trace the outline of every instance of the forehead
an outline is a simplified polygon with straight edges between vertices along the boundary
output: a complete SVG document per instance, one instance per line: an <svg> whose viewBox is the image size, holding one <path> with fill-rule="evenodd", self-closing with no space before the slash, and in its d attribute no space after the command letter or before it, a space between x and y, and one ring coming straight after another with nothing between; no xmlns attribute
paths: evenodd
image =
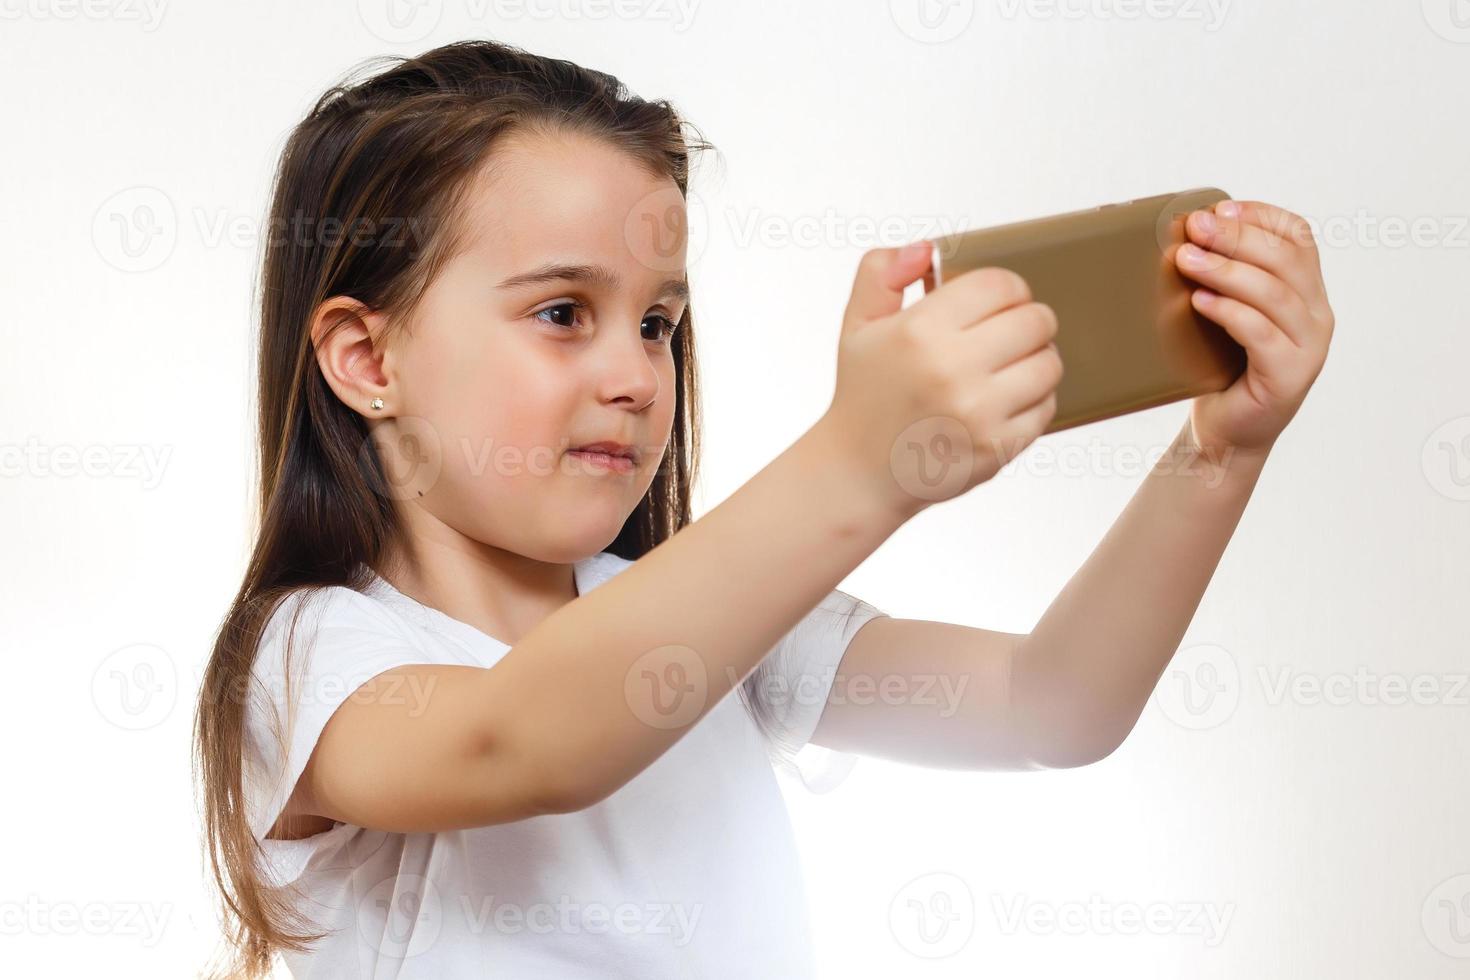
<svg viewBox="0 0 1470 980"><path fill-rule="evenodd" d="M591 261L609 265L636 279L662 278L675 267L682 272L685 231L683 198L672 178L651 174L635 157L602 140L569 132L539 133L518 130L497 145L486 165L471 183L465 217L469 223L466 250L500 271L515 272L550 260ZM648 255L674 260L646 262Z"/></svg>

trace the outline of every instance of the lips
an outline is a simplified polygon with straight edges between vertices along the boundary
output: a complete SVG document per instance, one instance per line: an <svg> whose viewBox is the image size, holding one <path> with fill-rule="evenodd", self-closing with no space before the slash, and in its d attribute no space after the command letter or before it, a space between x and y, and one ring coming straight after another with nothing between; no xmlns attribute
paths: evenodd
<svg viewBox="0 0 1470 980"><path fill-rule="evenodd" d="M631 446L611 441L600 441L590 444L572 448L572 452L598 453L625 458L636 464L638 460L637 450Z"/></svg>

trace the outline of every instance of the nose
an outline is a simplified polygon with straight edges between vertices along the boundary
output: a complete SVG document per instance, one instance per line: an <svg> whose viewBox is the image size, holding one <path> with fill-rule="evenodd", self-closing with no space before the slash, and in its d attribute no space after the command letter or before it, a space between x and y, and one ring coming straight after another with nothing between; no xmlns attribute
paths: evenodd
<svg viewBox="0 0 1470 980"><path fill-rule="evenodd" d="M639 410L650 404L659 393L660 381L658 370L648 349L648 342L642 339L638 323L632 329L607 331L604 342L595 355L595 372L601 400Z"/></svg>

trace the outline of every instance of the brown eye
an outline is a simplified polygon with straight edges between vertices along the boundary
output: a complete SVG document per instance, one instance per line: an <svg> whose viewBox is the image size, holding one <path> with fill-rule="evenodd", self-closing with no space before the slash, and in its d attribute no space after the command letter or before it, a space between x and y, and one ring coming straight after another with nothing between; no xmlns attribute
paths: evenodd
<svg viewBox="0 0 1470 980"><path fill-rule="evenodd" d="M568 301L551 306L537 312L534 316L540 318L548 314L557 315L551 320L543 320L555 326L569 329L575 327L577 315L585 309L585 304L578 301Z"/></svg>
<svg viewBox="0 0 1470 980"><path fill-rule="evenodd" d="M648 324L652 323L658 332L657 336L644 338L661 342L671 337L675 330L677 325L667 317L660 314L655 314L644 319L643 324L646 328Z"/></svg>

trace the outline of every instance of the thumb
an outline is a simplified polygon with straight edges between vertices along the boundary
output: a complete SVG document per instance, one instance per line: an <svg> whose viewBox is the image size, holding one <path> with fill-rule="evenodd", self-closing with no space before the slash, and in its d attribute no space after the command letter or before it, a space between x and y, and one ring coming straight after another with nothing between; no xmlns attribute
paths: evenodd
<svg viewBox="0 0 1470 980"><path fill-rule="evenodd" d="M843 333L850 331L869 321L893 314L901 308L904 289L922 276L932 275L930 269L933 247L929 240L920 240L898 248L873 248L864 253L859 262L843 322Z"/></svg>

